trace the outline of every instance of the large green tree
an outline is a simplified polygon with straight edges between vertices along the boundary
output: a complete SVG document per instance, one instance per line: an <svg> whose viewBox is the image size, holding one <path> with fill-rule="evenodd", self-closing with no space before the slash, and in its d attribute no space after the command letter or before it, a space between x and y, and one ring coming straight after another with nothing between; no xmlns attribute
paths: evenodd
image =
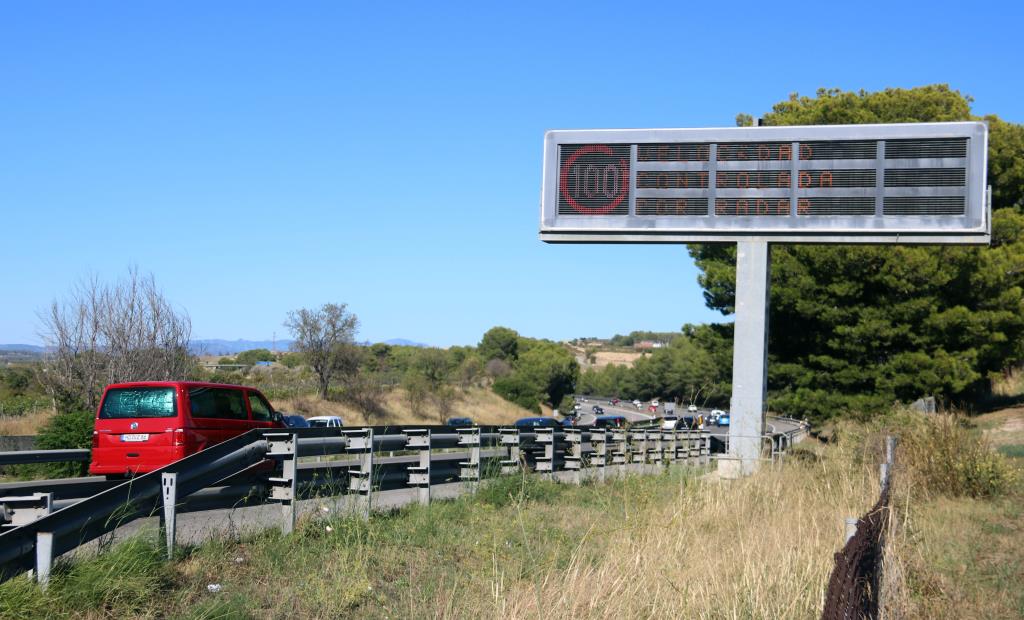
<svg viewBox="0 0 1024 620"><path fill-rule="evenodd" d="M847 412L871 413L898 401L909 401L929 393L964 402L986 390L990 378L1024 356L1024 138L1023 127L989 115L989 182L993 187L993 234L991 247L829 246L774 245L772 251L770 327L770 405L775 410L821 418ZM971 100L943 84L910 89L889 89L879 92L819 90L815 97L792 96L763 117L767 125L883 123L971 120ZM707 244L689 246L701 273L707 306L729 314L734 310L735 245Z"/></svg>
<svg viewBox="0 0 1024 620"><path fill-rule="evenodd" d="M528 409L536 411L543 402L557 408L566 396L574 392L579 374L579 368L574 356L563 346L547 341L520 338L520 348L522 352L513 365L513 370L509 375L496 379L493 386L494 392L506 399Z"/></svg>

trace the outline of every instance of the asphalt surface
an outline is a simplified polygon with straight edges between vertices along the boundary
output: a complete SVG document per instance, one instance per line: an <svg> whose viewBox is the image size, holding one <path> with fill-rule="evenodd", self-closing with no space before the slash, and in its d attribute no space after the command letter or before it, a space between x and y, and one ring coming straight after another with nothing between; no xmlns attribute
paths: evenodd
<svg viewBox="0 0 1024 620"><path fill-rule="evenodd" d="M580 413L592 413L592 406L597 405L604 409L604 415L621 414L633 423L645 421L649 421L665 416L664 403L659 406L656 413L651 413L648 409L649 403L644 403L643 408L638 409L629 401L622 401L617 405L612 405L610 399L589 397L582 397L587 400L581 403ZM768 416L765 427L765 432L769 434L783 434L799 429L799 424L793 421L772 416ZM723 442L729 431L729 427L706 423L703 430L709 433ZM678 405L672 414L680 417L701 414L709 420L712 409L699 408L697 412L688 411L685 406Z"/></svg>

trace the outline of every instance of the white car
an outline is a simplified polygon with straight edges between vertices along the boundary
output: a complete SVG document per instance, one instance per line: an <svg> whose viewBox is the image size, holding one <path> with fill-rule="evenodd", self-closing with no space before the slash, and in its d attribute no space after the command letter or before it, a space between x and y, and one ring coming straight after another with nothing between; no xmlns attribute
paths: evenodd
<svg viewBox="0 0 1024 620"><path fill-rule="evenodd" d="M307 420L310 426L314 428L339 428L344 426L342 418L338 416L318 416L316 417L312 417Z"/></svg>
<svg viewBox="0 0 1024 620"><path fill-rule="evenodd" d="M662 420L662 424L661 426L662 430L674 430L678 423L678 417L674 415L666 415Z"/></svg>
<svg viewBox="0 0 1024 620"><path fill-rule="evenodd" d="M690 412L696 412L698 411L698 407L694 404L692 404L688 406L687 410Z"/></svg>
<svg viewBox="0 0 1024 620"><path fill-rule="evenodd" d="M643 407L643 403L639 400L635 400L631 402L637 409L641 409Z"/></svg>

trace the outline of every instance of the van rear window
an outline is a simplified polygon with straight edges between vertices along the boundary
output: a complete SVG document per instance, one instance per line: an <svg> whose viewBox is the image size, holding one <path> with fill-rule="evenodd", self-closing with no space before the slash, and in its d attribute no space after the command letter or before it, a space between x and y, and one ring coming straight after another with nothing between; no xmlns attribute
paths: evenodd
<svg viewBox="0 0 1024 620"><path fill-rule="evenodd" d="M114 388L107 391L101 408L99 417L104 419L125 418L146 418L173 417L177 416L175 389L171 387L135 387L131 388Z"/></svg>

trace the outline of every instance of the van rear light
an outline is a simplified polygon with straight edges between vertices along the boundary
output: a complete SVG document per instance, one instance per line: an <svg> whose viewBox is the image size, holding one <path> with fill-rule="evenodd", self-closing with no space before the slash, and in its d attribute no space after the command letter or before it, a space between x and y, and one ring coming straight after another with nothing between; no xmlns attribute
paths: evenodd
<svg viewBox="0 0 1024 620"><path fill-rule="evenodd" d="M91 446L94 450L95 449L99 447L99 434L98 432L94 430L92 434Z"/></svg>
<svg viewBox="0 0 1024 620"><path fill-rule="evenodd" d="M172 442L172 446L178 447L186 445L186 439L185 428L173 429Z"/></svg>

